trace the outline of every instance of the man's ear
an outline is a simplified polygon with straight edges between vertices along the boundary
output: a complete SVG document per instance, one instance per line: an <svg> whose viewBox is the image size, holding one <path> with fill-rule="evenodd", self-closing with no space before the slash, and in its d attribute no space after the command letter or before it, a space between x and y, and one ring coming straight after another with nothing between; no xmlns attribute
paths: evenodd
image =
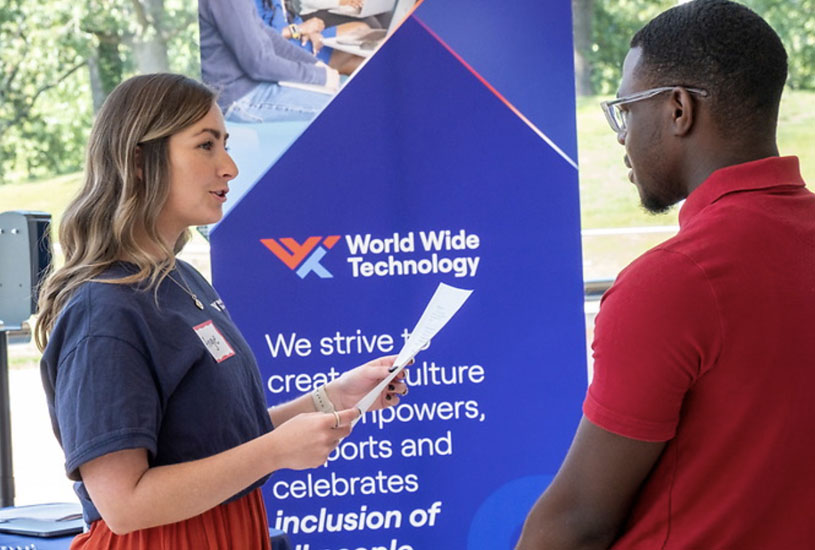
<svg viewBox="0 0 815 550"><path fill-rule="evenodd" d="M692 94L682 87L677 87L671 92L670 101L670 105L672 110L671 117L671 124L674 135L680 137L687 135L693 127L696 119L696 105L693 100Z"/></svg>
<svg viewBox="0 0 815 550"><path fill-rule="evenodd" d="M134 156L136 165L136 175L139 181L143 181L143 154L142 150L141 145L137 145L134 152Z"/></svg>

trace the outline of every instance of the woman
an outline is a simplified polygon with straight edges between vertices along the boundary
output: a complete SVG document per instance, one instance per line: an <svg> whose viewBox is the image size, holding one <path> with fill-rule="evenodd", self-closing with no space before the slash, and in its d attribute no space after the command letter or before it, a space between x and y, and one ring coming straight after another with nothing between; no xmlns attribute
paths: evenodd
<svg viewBox="0 0 815 550"><path fill-rule="evenodd" d="M226 148L227 132L213 93L203 85L180 75L156 74L131 78L113 91L98 114L89 141L84 187L65 213L59 235L66 263L48 278L41 293L37 341L45 350L41 367L54 429L66 455L66 472L74 481L90 531L75 538L71 549L269 548L269 535L260 487L271 472L284 468L303 469L322 465L342 438L350 434L350 423L358 413L352 405L386 376L394 357L381 358L347 372L316 392L267 410L255 359L211 286L190 266L174 257L188 239L188 227L219 221L229 182L238 172ZM400 379L383 392L375 407L395 404L407 388Z"/></svg>

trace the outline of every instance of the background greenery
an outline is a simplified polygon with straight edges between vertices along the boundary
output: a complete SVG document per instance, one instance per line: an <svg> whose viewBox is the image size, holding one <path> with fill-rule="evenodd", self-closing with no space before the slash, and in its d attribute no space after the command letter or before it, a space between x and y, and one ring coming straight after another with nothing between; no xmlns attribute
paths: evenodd
<svg viewBox="0 0 815 550"><path fill-rule="evenodd" d="M16 183L80 171L92 117L111 88L133 74L168 70L199 77L197 0L3 0L0 4L0 184ZM573 0L578 94L584 96L613 94L619 80L621 63L633 33L659 12L676 4L678 0ZM779 33L791 57L788 85L792 90L815 90L815 0L742 0L768 20Z"/></svg>
<svg viewBox="0 0 815 550"><path fill-rule="evenodd" d="M0 184L24 181L68 173L81 169L85 144L93 115L111 89L127 77L137 73L171 71L200 76L196 0L3 0L0 4Z"/></svg>
<svg viewBox="0 0 815 550"><path fill-rule="evenodd" d="M112 87L133 74L169 70L197 77L201 74L198 53L197 0L3 0L0 7L0 210L35 209L52 213L56 227L65 205L79 185L85 143L93 116ZM668 236L664 233L597 234L594 229L676 225L676 210L657 217L646 213L638 206L639 199L622 163L623 149L618 146L597 104L615 91L620 77L620 67L633 33L659 12L676 4L678 0L573 0L574 23L581 204L586 279L610 277L642 251ZM806 180L815 180L815 0L742 0L768 20L779 33L790 55L790 74L781 112L779 140L782 153L800 155Z"/></svg>
<svg viewBox="0 0 815 550"><path fill-rule="evenodd" d="M574 16L578 91L582 94L614 94L619 78L620 64L628 49L629 40L637 30L659 13L683 1L671 0L572 0ZM738 0L765 18L779 34L789 54L789 73L788 86L793 89L815 90L815 0Z"/></svg>

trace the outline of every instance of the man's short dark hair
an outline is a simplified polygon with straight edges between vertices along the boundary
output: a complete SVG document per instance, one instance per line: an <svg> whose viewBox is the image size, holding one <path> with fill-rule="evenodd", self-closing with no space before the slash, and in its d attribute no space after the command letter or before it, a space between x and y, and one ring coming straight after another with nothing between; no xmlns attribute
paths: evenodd
<svg viewBox="0 0 815 550"><path fill-rule="evenodd" d="M716 123L721 131L729 133L735 131L775 132L780 98L787 75L787 54L777 34L762 18L745 6L726 0L694 0L663 12L634 35L630 46L642 48L642 56L638 68L640 75L655 86L681 85L708 89Z"/></svg>

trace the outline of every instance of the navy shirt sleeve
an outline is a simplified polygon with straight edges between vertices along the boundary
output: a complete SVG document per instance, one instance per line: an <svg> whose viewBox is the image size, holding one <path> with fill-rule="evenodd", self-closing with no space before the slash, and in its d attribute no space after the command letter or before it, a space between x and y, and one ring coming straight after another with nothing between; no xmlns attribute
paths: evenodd
<svg viewBox="0 0 815 550"><path fill-rule="evenodd" d="M65 454L65 466L68 477L74 480L80 479L78 467L93 459L115 451L138 448L146 448L152 457L156 455L157 436L161 422L161 414L158 391L148 363L142 352L129 343L113 337L103 336L86 336L62 360L58 368L54 390L54 404L60 437Z"/></svg>

